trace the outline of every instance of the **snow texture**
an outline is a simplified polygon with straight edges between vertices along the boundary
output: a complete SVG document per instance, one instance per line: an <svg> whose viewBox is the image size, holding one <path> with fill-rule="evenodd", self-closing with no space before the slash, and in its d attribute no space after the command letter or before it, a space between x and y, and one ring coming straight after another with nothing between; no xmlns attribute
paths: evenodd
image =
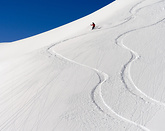
<svg viewBox="0 0 165 131"><path fill-rule="evenodd" d="M9 43L0 43L0 126L0 131L75 131L79 130L84 131L164 131L165 127L164 123L165 119L165 70L164 68L165 64L164 53L165 47L164 43L165 39L165 0L116 0L116 1L97 11L85 17L58 28L49 31L38 35L21 40ZM92 31L90 26L91 22L96 22L96 28Z"/></svg>

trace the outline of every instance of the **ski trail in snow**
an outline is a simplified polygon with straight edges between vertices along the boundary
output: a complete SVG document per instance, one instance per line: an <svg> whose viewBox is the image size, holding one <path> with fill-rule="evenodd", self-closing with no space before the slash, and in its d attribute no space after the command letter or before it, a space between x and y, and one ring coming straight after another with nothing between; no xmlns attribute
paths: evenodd
<svg viewBox="0 0 165 131"><path fill-rule="evenodd" d="M52 55L53 55L58 58L63 59L70 62L80 66L83 67L87 68L94 71L98 76L100 81L99 82L91 92L91 97L92 101L99 110L103 113L110 117L112 117L116 119L120 119L121 120L129 123L145 131L150 131L150 130L142 125L141 125L130 120L125 118L118 114L114 111L113 112L112 108L107 105L103 98L102 93L102 89L101 91L102 86L109 78L109 76L105 73L94 68L90 67L86 65L84 65L72 60L65 57L60 54L57 53L51 48L58 44L62 42L60 42L55 44L54 44L48 48L47 49L48 53ZM100 106L101 103L98 103L96 99L95 99L96 97L100 97L101 101L103 104L104 105ZM109 110L107 111L104 110Z"/></svg>
<svg viewBox="0 0 165 131"><path fill-rule="evenodd" d="M137 6L146 1L148 0L143 0L139 2L132 7L129 11L129 13L132 15L128 17L123 20L126 20L118 24L111 27L111 28L115 28L120 26L130 21L136 17L136 15L141 9L146 8L155 4L163 2L165 0L158 1L160 2L153 3L149 5L147 5L138 9L133 13L133 11ZM108 27L107 29L109 29Z"/></svg>
<svg viewBox="0 0 165 131"><path fill-rule="evenodd" d="M131 75L130 71L132 63L139 59L140 57L137 52L134 51L123 44L123 39L125 38L122 38L130 33L143 29L151 27L160 23L164 21L165 19L165 18L162 19L152 24L142 27L135 29L130 30L124 33L119 35L115 40L115 43L120 46L129 51L131 55L131 57L128 62L124 65L121 71L121 79L128 91L137 97L138 97L144 101L147 102L153 103L161 106L165 108L165 103L163 103L159 101L154 99L147 95L138 88L133 81ZM134 89L130 89L127 84L126 79L127 76L129 80L134 87ZM137 91L140 93L140 96L134 92ZM165 1L163 0L160 1L156 3L153 4L155 4ZM139 8L137 11L141 10L143 8ZM142 7L144 8L150 6L149 4L148 6ZM130 12L132 13L132 9L133 10L132 8ZM128 75L125 74L128 73ZM136 89L135 90L135 91L132 90ZM134 15L133 13L132 15Z"/></svg>
<svg viewBox="0 0 165 131"><path fill-rule="evenodd" d="M98 76L100 80L99 82L96 86L91 92L91 98L93 102L100 111L111 117L117 118L121 118L120 119L136 126L144 130L149 131L149 129L144 126L134 122L126 118L125 118L118 114L109 107L104 100L103 96L102 95L102 89L101 91L102 86L109 78L109 76L105 73L94 68L90 67L86 65L81 64L77 62L67 58L59 54L52 50L52 46L53 47L57 44L61 43L65 41L79 37L80 36L75 36L75 37L68 39L65 40L58 43L54 44L47 49L47 50L51 55L55 55L55 57L61 58L65 60L78 65L89 69L95 71ZM153 24L136 29L131 30L119 35L115 40L116 44L121 46L126 49L130 51L131 55L131 57L129 61L124 65L121 71L121 77L122 81L129 92L137 96L132 90L130 90L126 83L125 78L125 73L127 68L128 70L128 75L129 81L133 84L135 88L142 96L138 96L143 100L145 100L146 97L151 102L153 103L154 102L160 105L161 105L165 106L164 104L148 96L139 89L136 86L133 81L130 74L130 70L132 63L138 59L139 57L139 55L135 52L129 48L125 46L122 42L123 41L119 42L120 39L129 33L142 29L150 27L155 25L165 20L165 18ZM132 13L133 9L146 0L143 0L132 7L129 12L133 15L128 18L125 22L118 24L120 25L113 26L115 27L119 26L133 19L138 12L138 11L152 5L148 5L144 7L137 9L137 10L134 15L133 13ZM98 94L104 106L105 107L100 106L95 98ZM110 114L105 111L104 108L106 107L110 113ZM164 0L157 2L158 3L164 1ZM81 34L84 35L88 35L86 34ZM156 4L155 2L154 4Z"/></svg>
<svg viewBox="0 0 165 131"><path fill-rule="evenodd" d="M129 11L130 15L131 13L132 15L124 19L126 21L122 21L124 22L118 24L111 27L112 28L118 27L128 22L134 18L135 17L135 13L133 16L132 11L132 10L137 7L137 6L147 0L143 0L139 2L132 7ZM137 12L136 11L136 13L137 13Z"/></svg>
<svg viewBox="0 0 165 131"><path fill-rule="evenodd" d="M121 71L121 77L122 81L127 89L133 94L136 95L131 89L129 89L126 83L125 78L126 70L128 67L128 78L129 80L133 85L138 92L141 93L142 96L138 96L142 99L145 99L142 97L144 97L151 101L150 102L154 103L153 102L165 107L165 104L161 102L154 99L147 95L138 88L134 83L131 76L130 70L132 63L138 59L139 59L140 56L139 56L137 52L136 52L124 45L122 40L124 39L122 39L120 42L119 39L120 39L126 35L135 31L137 31L141 29L143 29L156 25L161 22L165 20L165 18L163 18L163 19L153 24L143 27L136 29L131 30L120 35L116 40L116 44L120 46L121 46L127 50L131 53L131 57L129 61L124 65Z"/></svg>

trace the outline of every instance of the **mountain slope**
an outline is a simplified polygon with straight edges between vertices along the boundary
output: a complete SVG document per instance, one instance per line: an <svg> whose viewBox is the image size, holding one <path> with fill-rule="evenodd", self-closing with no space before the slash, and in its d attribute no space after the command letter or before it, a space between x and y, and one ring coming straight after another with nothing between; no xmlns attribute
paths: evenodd
<svg viewBox="0 0 165 131"><path fill-rule="evenodd" d="M134 1L128 0L124 1L118 0L113 3L86 17L45 33L25 39L7 44L1 44L0 49L0 63L1 67L0 72L0 90L0 111L0 130L12 130L17 131L28 130L67 130L74 131L78 130L91 131L101 130L108 131L141 131L143 130L164 131L165 128L162 123L165 119L164 100L165 99L164 84L164 58L164 23L165 19L164 15L165 1L151 0L138 0ZM94 20L97 26L95 30L91 31L89 25Z"/></svg>

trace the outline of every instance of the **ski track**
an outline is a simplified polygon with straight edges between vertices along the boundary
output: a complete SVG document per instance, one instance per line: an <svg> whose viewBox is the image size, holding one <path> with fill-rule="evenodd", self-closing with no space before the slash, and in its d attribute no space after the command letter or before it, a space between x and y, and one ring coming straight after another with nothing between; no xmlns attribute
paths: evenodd
<svg viewBox="0 0 165 131"><path fill-rule="evenodd" d="M150 130L145 127L130 120L125 118L118 114L114 111L107 105L103 98L101 88L104 82L105 83L109 78L109 76L105 73L94 68L90 67L86 65L81 64L77 62L67 58L51 50L51 48L55 46L56 45L69 40L72 39L79 37L81 36L75 36L75 37L70 38L52 45L51 46L47 48L48 54L49 52L52 56L54 54L55 57L61 58L65 60L75 64L89 69L95 71L98 76L100 80L99 82L91 92L91 97L92 101L99 110L103 113L110 117L113 117L111 116L113 113L114 117L117 117L123 120L140 128L144 130L148 131ZM105 107L102 108L99 104L98 105L95 99L95 95L97 90L98 90L98 93L101 99L101 100ZM105 108L106 107L110 112L111 110L111 114L106 113L103 108ZM119 26L131 20L134 17L129 17L131 18L127 21L118 25ZM130 9L132 10L138 5L144 1L141 1L132 8ZM86 34L82 34L81 37L83 35L87 35L87 32ZM103 76L103 81L102 79Z"/></svg>
<svg viewBox="0 0 165 131"><path fill-rule="evenodd" d="M68 61L75 64L89 69L95 71L98 76L100 81L99 82L91 92L91 97L92 101L99 110L103 113L110 117L113 115L114 118L117 118L116 117L121 119L124 121L134 125L146 131L150 131L149 129L144 126L132 121L128 119L123 117L112 110L112 108L107 105L102 95L102 89L101 91L102 86L109 78L109 76L105 73L94 68L90 67L86 65L81 64L73 60L67 58L59 54L52 50L52 47L63 42L79 37L84 35L88 35L88 33L85 33L78 36L75 36L69 39L67 39L51 45L51 46L47 48L47 52L51 55L53 55L58 58ZM121 71L121 79L127 90L132 94L146 102L149 102L160 105L164 107L165 107L165 104L150 97L140 90L134 83L132 79L130 71L132 63L139 59L140 56L134 51L127 47L123 44L123 37L130 33L143 29L156 25L165 20L165 18L164 18L159 21L150 25L142 27L135 29L133 29L121 34L115 39L115 43L125 49L129 51L131 55L131 57L128 62L124 65ZM117 27L122 25L130 21L136 17L135 15L142 9L150 6L153 5L153 4L142 7L142 8L137 9L135 13L132 12L137 6L147 0L143 0L132 7L129 11L131 15L127 19L126 17L126 21L112 27L111 28ZM125 79L125 77L128 77L129 80L133 85L137 92L138 91L141 95L140 97L129 88ZM98 94L105 107L102 107L97 103L97 100L95 100L95 96ZM106 107L110 112L110 114L103 110ZM159 3L164 1L165 0L161 0L161 1L154 3L155 4ZM128 76L124 74L126 74L127 68L128 70ZM107 29L111 29L109 28L106 28L103 30ZM93 33L92 31L91 33ZM120 40L121 38L121 42Z"/></svg>
<svg viewBox="0 0 165 131"><path fill-rule="evenodd" d="M60 43L57 43L51 46L52 47L47 48L48 53L51 55L53 55L58 58L61 59L65 60L85 68L95 71L98 76L100 81L99 82L91 92L91 97L92 101L99 110L106 115L110 117L115 117L113 118L119 119L119 118L126 122L127 122L134 125L135 126L139 127L139 128L144 130L146 131L150 131L150 130L143 126L132 121L121 116L111 109L112 108L108 106L104 100L102 96L101 89L102 85L109 79L109 76L105 73L94 68L90 67L86 65L84 65L72 60L65 57L60 54L57 53L50 49L53 47L58 44ZM103 107L99 106L99 105L95 99L95 97L98 93L100 95L98 96L102 99L101 100L105 107ZM104 108L106 108L111 112L110 114L105 111L104 112Z"/></svg>
<svg viewBox="0 0 165 131"><path fill-rule="evenodd" d="M111 27L111 28L115 28L120 26L130 21L136 17L136 15L141 9L149 7L155 4L163 2L165 0L162 0L158 2L148 5L145 6L138 9L137 9L135 13L132 12L133 10L134 9L140 4L148 0L143 0L133 6L129 11L129 13L132 15L126 18L125 17L125 21ZM105 28L108 29L110 28Z"/></svg>
<svg viewBox="0 0 165 131"><path fill-rule="evenodd" d="M159 101L154 99L147 95L138 88L133 81L131 75L130 71L132 63L139 59L140 57L137 52L134 51L123 44L123 39L125 38L122 38L130 33L141 30L142 29L148 28L156 25L164 21L165 19L165 18L162 19L152 24L142 27L130 30L126 32L121 34L115 39L115 43L125 49L129 51L131 55L131 57L128 62L124 65L121 71L121 79L128 91L134 95L139 97L141 99L146 102L148 102L159 105L165 108L165 104ZM127 77L126 73L128 73L128 78L129 80L132 84L136 90L134 91L138 91L141 95L142 96L138 96L136 93L135 94L133 90L129 89L127 83L125 79ZM160 1L156 3L153 4L155 4L165 1L163 0ZM138 8L138 11L142 9L141 7L139 10ZM148 7L147 5L146 7Z"/></svg>

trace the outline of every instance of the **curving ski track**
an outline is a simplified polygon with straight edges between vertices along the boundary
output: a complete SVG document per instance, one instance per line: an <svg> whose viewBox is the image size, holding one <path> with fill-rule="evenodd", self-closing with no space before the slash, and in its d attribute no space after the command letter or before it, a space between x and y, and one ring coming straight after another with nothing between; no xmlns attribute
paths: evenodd
<svg viewBox="0 0 165 131"><path fill-rule="evenodd" d="M101 91L102 86L109 78L109 76L105 73L94 68L90 67L86 65L81 64L77 62L67 58L59 54L58 54L52 50L52 47L65 41L79 37L81 37L79 36L75 36L75 37L68 39L65 40L52 45L51 46L47 48L48 53L57 57L75 64L89 69L94 71L98 76L99 78L99 82L96 86L91 92L91 97L92 101L99 110L103 113L111 117L122 119L124 121L134 125L146 131L150 131L147 128L130 120L123 117L118 114L109 107L104 100L103 96L102 95L102 89ZM142 27L135 29L133 29L121 34L115 39L115 43L125 49L129 51L131 55L131 57L128 62L124 65L121 71L121 79L127 90L132 94L146 102L150 102L165 107L165 104L152 98L148 96L137 87L134 83L131 77L130 71L132 63L137 60L140 56L134 51L124 45L122 41L123 40L122 38L130 33L143 29L156 25L161 22L165 20L165 18L163 18L163 19L157 22L147 26ZM112 28L123 25L124 24L135 18L136 17L135 15L142 9L150 6L152 5L148 5L144 7L137 9L135 13L132 12L137 6L147 0L143 0L132 7L129 12L131 13L131 16L127 18L127 20L115 26L111 27ZM138 91L140 94L140 96L136 94L133 90L129 88L125 79L127 77L128 77L129 81L133 84L135 91ZM101 107L95 98L98 94L100 98L103 104ZM109 113L104 110L105 108L109 110L111 112ZM156 4L165 0L161 0L161 1L153 4ZM126 75L126 70L128 74L129 75ZM81 34L84 35L88 35L86 34Z"/></svg>
<svg viewBox="0 0 165 131"><path fill-rule="evenodd" d="M148 131L150 130L145 127L132 121L121 116L114 111L107 105L102 96L102 93L101 88L104 83L109 79L109 76L105 73L94 68L90 67L86 65L84 65L72 60L65 57L60 54L57 53L52 50L52 46L53 47L58 44L60 43L57 43L53 45L47 49L48 53L55 56L56 57L70 62L75 64L89 69L95 71L99 78L99 82L91 92L91 97L92 101L99 110L103 113L110 117L112 117L116 118L116 117L123 120L124 121L134 125L146 131ZM96 95L100 95L99 96L103 104L103 106L100 106L95 99ZM105 111L104 110L106 108L111 112L109 113L108 113Z"/></svg>
<svg viewBox="0 0 165 131"><path fill-rule="evenodd" d="M115 43L125 49L129 51L131 55L131 57L128 62L124 65L121 71L121 79L128 91L132 94L138 97L143 100L143 101L148 102L159 105L165 108L165 104L159 101L154 99L147 95L138 88L133 81L131 75L130 71L132 63L139 59L140 57L137 52L134 51L123 44L123 40L122 38L130 33L143 29L151 27L156 25L164 21L165 19L165 18L162 19L152 24L138 28L130 30L126 32L121 34L115 39ZM131 89L129 88L125 79L127 76L130 82L131 82L134 87L134 89ZM132 90L137 89L134 91L138 91L141 95L142 96L139 96ZM160 1L156 3L153 4L155 4L165 1L163 0L161 1ZM141 7L139 10L138 8L138 11L142 9ZM125 74L128 73L128 75ZM147 5L146 7L148 7Z"/></svg>

